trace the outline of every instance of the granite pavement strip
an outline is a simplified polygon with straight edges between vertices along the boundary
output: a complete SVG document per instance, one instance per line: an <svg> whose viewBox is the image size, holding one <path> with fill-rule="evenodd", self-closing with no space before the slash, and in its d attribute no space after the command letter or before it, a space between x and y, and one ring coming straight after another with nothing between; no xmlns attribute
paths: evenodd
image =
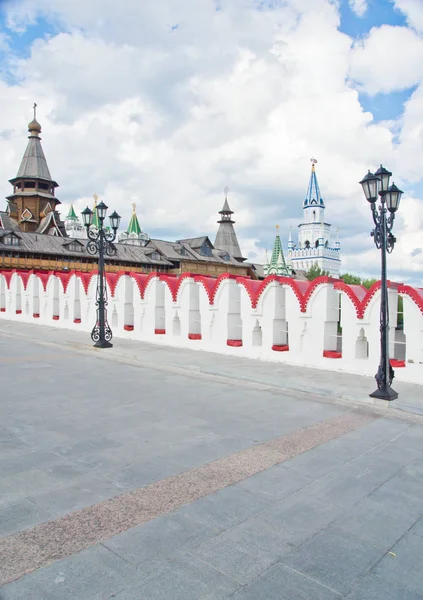
<svg viewBox="0 0 423 600"><path fill-rule="evenodd" d="M10 536L0 539L0 585L10 582L62 558L69 556L127 530L247 478L253 475L354 430L378 418L376 414L352 411L298 430L292 433L255 446L182 473L118 496Z"/></svg>

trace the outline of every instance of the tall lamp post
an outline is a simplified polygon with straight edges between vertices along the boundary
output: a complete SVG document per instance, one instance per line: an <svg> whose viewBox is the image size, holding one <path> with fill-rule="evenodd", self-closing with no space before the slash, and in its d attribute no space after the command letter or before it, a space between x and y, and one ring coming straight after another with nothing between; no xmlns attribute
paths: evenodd
<svg viewBox="0 0 423 600"><path fill-rule="evenodd" d="M83 223L87 230L88 241L86 246L89 254L96 256L98 253L98 274L96 296L96 304L97 310L96 323L92 330L91 335L95 347L102 348L107 348L112 347L112 332L107 320L107 286L105 280L105 255L110 256L116 255L117 251L112 242L116 239L116 235L121 218L115 210L110 216L111 234L104 226L104 222L108 208L105 203L101 201L96 208L100 225L99 228L91 228L94 213L88 207L82 211Z"/></svg>
<svg viewBox="0 0 423 600"><path fill-rule="evenodd" d="M363 189L366 198L370 205L375 226L371 234L377 247L381 252L381 289L380 312L380 343L381 347L380 362L376 376L377 389L369 396L390 401L398 398L398 393L391 388L391 384L394 377L394 372L389 359L389 320L386 263L387 253L392 253L396 240L392 232L396 212L403 192L395 184L389 185L389 181L392 173L381 166L373 175L370 170L360 183ZM379 196L380 202L379 207L375 205Z"/></svg>

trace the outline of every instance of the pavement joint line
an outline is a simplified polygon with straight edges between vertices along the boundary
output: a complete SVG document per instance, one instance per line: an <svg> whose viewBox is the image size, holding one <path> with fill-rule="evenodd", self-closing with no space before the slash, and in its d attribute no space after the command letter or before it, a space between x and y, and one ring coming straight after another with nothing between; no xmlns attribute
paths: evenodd
<svg viewBox="0 0 423 600"><path fill-rule="evenodd" d="M129 356L117 356L107 351L95 348L89 344L83 345L78 342L64 342L60 343L47 340L34 339L30 336L19 332L12 334L3 330L0 324L0 333L7 337L19 337L23 339L29 339L33 342L41 345L57 347L65 351L63 346L71 347L74 352L83 355L88 353L98 358L116 363L126 364L136 367L176 374L197 379L204 379L233 386L242 386L280 395L293 393L302 395L305 399L317 401L329 404L337 404L348 407L369 411L388 418L402 420L412 423L423 424L423 414L408 412L405 405L397 408L389 404L385 406L375 405L368 399L361 401L346 397L344 393L330 395L304 390L295 386L277 386L246 379L210 373L199 367L191 367L142 361L138 358ZM151 342L137 341L141 344L150 344L155 347L168 348L162 344L155 344ZM48 327L54 331L54 327L34 325L36 327ZM72 355L72 352L66 353Z"/></svg>
<svg viewBox="0 0 423 600"><path fill-rule="evenodd" d="M365 413L361 411L349 411L261 444L255 445L217 460L114 497L36 526L0 539L0 554L3 558L0 567L0 585L10 582L47 565L105 541L122 532L175 510L184 505L214 493L278 464L357 429L380 417L376 414Z"/></svg>

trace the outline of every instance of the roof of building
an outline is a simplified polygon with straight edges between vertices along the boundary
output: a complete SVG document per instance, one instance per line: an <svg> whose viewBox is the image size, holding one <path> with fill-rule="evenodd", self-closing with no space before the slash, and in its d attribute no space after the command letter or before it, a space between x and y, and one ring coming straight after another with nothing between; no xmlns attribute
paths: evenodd
<svg viewBox="0 0 423 600"><path fill-rule="evenodd" d="M78 220L78 218L75 212L74 208L73 203L71 203L68 215L67 216L67 220Z"/></svg>
<svg viewBox="0 0 423 600"><path fill-rule="evenodd" d="M67 237L63 238L55 235L46 235L34 233L28 233L14 230L13 232L20 240L19 246L5 245L1 242L5 236L12 230L0 229L0 252L17 253L21 255L26 252L33 254L58 256L80 258L87 258L96 259L86 251L86 243ZM116 243L117 254L114 257L106 259L111 262L132 263L135 265L148 264L159 266L174 266L165 257L155 260L151 258L144 252L144 248L137 246L132 246ZM81 249L75 250L70 250L69 245L75 243Z"/></svg>
<svg viewBox="0 0 423 600"><path fill-rule="evenodd" d="M315 164L318 162L314 159L311 159L312 163L312 167L310 179L306 197L304 201L303 207L305 208L311 206L319 206L325 208L324 202L321 194L315 170Z"/></svg>
<svg viewBox="0 0 423 600"><path fill-rule="evenodd" d="M191 248L195 249L199 248L204 245L203 244L207 242L207 243L211 248L212 246L210 239L206 236L198 236L200 237L189 238L177 240L177 243L181 243L186 244Z"/></svg>
<svg viewBox="0 0 423 600"><path fill-rule="evenodd" d="M127 235L132 234L140 235L142 232L138 219L136 212L136 205L134 202L132 205L133 209L130 221L129 222L128 227L126 231Z"/></svg>
<svg viewBox="0 0 423 600"><path fill-rule="evenodd" d="M53 182L56 187L58 184L52 180L45 156L41 144L41 138L38 136L41 131L41 127L38 122L35 119L28 125L30 134L28 140L29 140L23 157L16 177L15 179L23 178L40 179Z"/></svg>
<svg viewBox="0 0 423 600"><path fill-rule="evenodd" d="M219 224L219 228L215 239L214 246L217 249L221 251L226 252L239 261L245 260L242 256L242 254L233 225L234 223L231 217L233 213L230 208L228 203L227 196L228 189L225 187L225 199L223 207L219 212L222 216L218 222Z"/></svg>
<svg viewBox="0 0 423 600"><path fill-rule="evenodd" d="M265 267L265 271L267 275L275 274L282 276L290 276L291 274L289 267L286 264L284 256L281 242L279 234L279 226L276 226L277 232L276 234L272 256L269 263Z"/></svg>
<svg viewBox="0 0 423 600"><path fill-rule="evenodd" d="M240 262L234 257L225 251L214 248L207 236L195 238L190 238L186 240L179 240L175 242L161 240L151 239L144 250L154 247L165 256L169 260L176 260L180 261L189 260L193 260L197 262L212 262L216 263L240 266ZM208 246L210 254L207 255L200 253L205 241L208 241ZM198 243L200 239L203 243Z"/></svg>
<svg viewBox="0 0 423 600"><path fill-rule="evenodd" d="M9 230L16 230L20 231L19 225L18 224L14 219L10 217L9 213L6 211L0 211L0 232L2 229Z"/></svg>

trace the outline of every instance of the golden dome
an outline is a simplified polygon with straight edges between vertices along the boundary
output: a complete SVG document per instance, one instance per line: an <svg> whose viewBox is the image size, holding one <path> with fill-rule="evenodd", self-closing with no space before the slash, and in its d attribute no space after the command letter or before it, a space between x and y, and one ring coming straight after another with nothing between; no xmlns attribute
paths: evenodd
<svg viewBox="0 0 423 600"><path fill-rule="evenodd" d="M28 129L30 133L35 132L40 133L41 131L41 126L35 118L28 124Z"/></svg>

